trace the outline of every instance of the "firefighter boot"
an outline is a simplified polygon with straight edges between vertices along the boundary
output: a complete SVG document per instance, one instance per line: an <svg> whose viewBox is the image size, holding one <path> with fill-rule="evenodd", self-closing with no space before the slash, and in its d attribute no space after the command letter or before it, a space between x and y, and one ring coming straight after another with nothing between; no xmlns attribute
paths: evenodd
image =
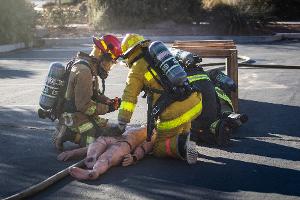
<svg viewBox="0 0 300 200"><path fill-rule="evenodd" d="M193 129L192 127L191 131L192 133L191 137L192 136L197 139L193 140L196 141L197 145L206 144L213 145L217 142L215 142L215 138L213 134L211 134L209 130L205 129Z"/></svg>
<svg viewBox="0 0 300 200"><path fill-rule="evenodd" d="M191 138L191 133L186 133L188 134L181 134L178 138L178 147L180 155L189 163L187 164L194 164L198 161L197 160L198 155L196 142Z"/></svg>
<svg viewBox="0 0 300 200"><path fill-rule="evenodd" d="M69 129L64 125L58 125L56 128L56 129L53 136L53 142L57 150L62 151L63 151L63 144L65 141L69 141L74 142L76 134Z"/></svg>
<svg viewBox="0 0 300 200"><path fill-rule="evenodd" d="M214 134L217 145L221 146L225 146L229 144L231 132L231 129L227 120L225 119L220 119L222 120L218 120L211 124L210 129L211 133Z"/></svg>
<svg viewBox="0 0 300 200"><path fill-rule="evenodd" d="M222 117L227 120L229 127L234 130L241 126L248 121L248 116L246 114L242 114L231 112L227 113L223 113L223 116Z"/></svg>

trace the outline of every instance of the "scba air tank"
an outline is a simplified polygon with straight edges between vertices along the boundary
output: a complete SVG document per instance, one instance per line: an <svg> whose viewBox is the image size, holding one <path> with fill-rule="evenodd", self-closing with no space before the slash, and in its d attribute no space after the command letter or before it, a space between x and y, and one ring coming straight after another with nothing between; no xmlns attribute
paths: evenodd
<svg viewBox="0 0 300 200"><path fill-rule="evenodd" d="M65 71L66 71L65 66L60 63L56 62L52 63L51 63L49 67L49 71L45 81L45 84L42 93L40 97L39 105L45 110L47 110L52 109L55 105L57 99L61 88L65 83L64 79Z"/></svg>
<svg viewBox="0 0 300 200"><path fill-rule="evenodd" d="M188 65L194 62L194 58L192 53L187 51L179 50L181 49L170 48L170 51L175 58L185 64Z"/></svg>
<svg viewBox="0 0 300 200"><path fill-rule="evenodd" d="M178 86L184 85L184 84L187 80L187 75L183 68L169 50L163 43L159 41L155 41L150 44L149 49L150 56L155 60L154 64L162 71L173 85Z"/></svg>

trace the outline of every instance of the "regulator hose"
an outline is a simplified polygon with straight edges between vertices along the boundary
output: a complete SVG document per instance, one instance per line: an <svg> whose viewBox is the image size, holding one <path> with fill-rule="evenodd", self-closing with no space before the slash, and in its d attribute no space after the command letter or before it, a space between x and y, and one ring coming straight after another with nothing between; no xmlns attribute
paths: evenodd
<svg viewBox="0 0 300 200"><path fill-rule="evenodd" d="M82 160L61 171L48 178L43 181L24 190L18 193L8 197L7 197L2 200L15 200L27 198L30 196L34 195L39 192L45 189L61 179L69 175L68 170L68 168L73 167L83 167L84 165L84 160Z"/></svg>

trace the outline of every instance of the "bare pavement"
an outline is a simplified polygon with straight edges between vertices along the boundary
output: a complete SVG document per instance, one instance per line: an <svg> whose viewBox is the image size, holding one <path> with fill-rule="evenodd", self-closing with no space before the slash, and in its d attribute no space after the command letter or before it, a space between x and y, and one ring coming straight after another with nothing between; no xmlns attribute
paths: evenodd
<svg viewBox="0 0 300 200"><path fill-rule="evenodd" d="M77 181L70 177L64 179L30 199L279 199L300 199L300 69L277 69L239 68L239 84L240 111L249 114L249 122L239 130L232 140L230 146L225 148L204 145L198 147L199 157L196 165L189 166L183 161L168 159L160 159L149 157L130 167L115 167L95 181ZM57 152L51 143L51 138L54 127L50 120L42 120L37 117L38 100L48 68L50 62L59 61L64 63L79 50L89 52L91 47L86 44L76 46L30 49L0 55L0 178L0 199L9 196L43 180L72 164L72 162L63 163L56 160ZM239 54L249 56L261 64L275 64L300 65L300 41L284 41L269 44L250 44L238 45ZM121 95L128 70L121 66L115 66L108 79L106 95L112 97ZM146 103L144 99L140 98L136 109L132 123L137 124L145 123L146 115ZM117 113L113 113L106 116L116 121Z"/></svg>

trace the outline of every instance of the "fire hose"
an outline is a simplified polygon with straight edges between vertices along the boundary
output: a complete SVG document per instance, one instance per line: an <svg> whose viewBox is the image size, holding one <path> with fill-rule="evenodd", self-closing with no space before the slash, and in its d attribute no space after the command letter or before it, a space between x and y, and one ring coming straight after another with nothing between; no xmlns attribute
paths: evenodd
<svg viewBox="0 0 300 200"><path fill-rule="evenodd" d="M2 200L15 200L27 198L30 196L32 196L41 191L47 188L58 181L69 175L68 170L69 168L74 167L83 167L84 165L84 160L82 160L70 166L71 167L66 168L50 177L41 182L26 189L18 193L8 197L7 197Z"/></svg>

